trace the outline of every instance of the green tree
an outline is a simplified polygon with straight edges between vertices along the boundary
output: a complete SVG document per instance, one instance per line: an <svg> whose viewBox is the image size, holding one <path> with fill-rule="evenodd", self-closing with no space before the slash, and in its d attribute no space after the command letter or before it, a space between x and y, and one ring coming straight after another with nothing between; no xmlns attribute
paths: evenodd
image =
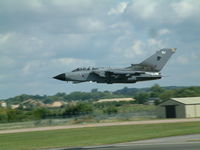
<svg viewBox="0 0 200 150"><path fill-rule="evenodd" d="M49 114L49 111L45 108L38 108L34 110L33 111L33 115L34 119L36 119L37 120L46 118Z"/></svg>
<svg viewBox="0 0 200 150"><path fill-rule="evenodd" d="M0 122L7 122L7 113L5 108L0 108Z"/></svg>
<svg viewBox="0 0 200 150"><path fill-rule="evenodd" d="M191 97L200 96L200 94L197 90L196 92L193 88L186 88L182 89L176 90L175 95L177 97Z"/></svg>
<svg viewBox="0 0 200 150"><path fill-rule="evenodd" d="M110 106L106 108L103 110L104 113L109 114L113 114L118 113L118 109L114 106Z"/></svg>
<svg viewBox="0 0 200 150"><path fill-rule="evenodd" d="M149 94L146 92L142 92L140 93L135 96L136 102L136 103L141 104L145 104L143 103L147 102L148 98L149 98Z"/></svg>
<svg viewBox="0 0 200 150"><path fill-rule="evenodd" d="M65 109L63 113L64 116L71 116L75 115L88 114L93 112L93 106L87 103L80 103L76 104L68 105Z"/></svg>
<svg viewBox="0 0 200 150"><path fill-rule="evenodd" d="M162 101L168 100L173 97L174 97L174 90L166 90L161 94L159 95L161 96L159 96Z"/></svg>
<svg viewBox="0 0 200 150"><path fill-rule="evenodd" d="M162 88L157 84L156 84L150 88L151 92L150 98L151 97L159 97L159 95L165 91L163 88Z"/></svg>

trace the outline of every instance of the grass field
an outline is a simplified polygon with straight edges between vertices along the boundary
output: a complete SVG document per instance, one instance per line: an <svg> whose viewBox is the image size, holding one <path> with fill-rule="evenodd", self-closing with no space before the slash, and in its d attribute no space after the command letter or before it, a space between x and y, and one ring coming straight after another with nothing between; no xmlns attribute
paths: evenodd
<svg viewBox="0 0 200 150"><path fill-rule="evenodd" d="M146 139L161 137L178 135L191 134L200 133L200 122L191 122L187 123L176 123L164 124L134 125L102 127L93 127L74 129L56 130L46 131L28 132L24 133L6 134L0 134L0 150L32 150L45 148L66 147L71 147L95 145L107 144L123 142Z"/></svg>
<svg viewBox="0 0 200 150"><path fill-rule="evenodd" d="M0 130L6 130L15 129L28 128L39 127L50 126L61 125L65 125L70 124L67 122L71 119L45 119L41 120L33 121L21 122L5 123L0 123Z"/></svg>

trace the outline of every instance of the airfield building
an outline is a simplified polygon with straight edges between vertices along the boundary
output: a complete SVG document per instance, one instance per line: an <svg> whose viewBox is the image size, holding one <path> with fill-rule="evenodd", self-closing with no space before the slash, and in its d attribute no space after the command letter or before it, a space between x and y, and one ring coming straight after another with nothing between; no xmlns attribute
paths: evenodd
<svg viewBox="0 0 200 150"><path fill-rule="evenodd" d="M159 118L193 118L200 117L200 97L188 97L186 98L172 98L159 104L157 108L157 114Z"/></svg>

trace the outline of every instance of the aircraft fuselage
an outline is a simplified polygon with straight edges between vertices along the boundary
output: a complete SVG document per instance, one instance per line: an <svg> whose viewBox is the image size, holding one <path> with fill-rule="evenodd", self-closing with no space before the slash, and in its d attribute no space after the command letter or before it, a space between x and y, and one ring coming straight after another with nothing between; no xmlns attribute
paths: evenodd
<svg viewBox="0 0 200 150"><path fill-rule="evenodd" d="M118 69L110 68L78 68L70 72L60 74L54 77L56 79L64 81L71 81L74 83L78 83L90 81L89 82L105 83L109 84L116 83L134 83L140 81L144 81L161 79L162 77L160 72L171 56L176 50L176 48L165 48L158 51L154 54L142 62L138 64L132 64L131 66L124 68L116 68Z"/></svg>

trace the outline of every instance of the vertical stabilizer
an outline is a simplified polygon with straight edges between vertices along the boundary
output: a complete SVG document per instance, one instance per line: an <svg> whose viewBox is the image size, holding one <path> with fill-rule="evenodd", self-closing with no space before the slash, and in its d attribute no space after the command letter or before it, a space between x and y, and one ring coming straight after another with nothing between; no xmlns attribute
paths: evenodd
<svg viewBox="0 0 200 150"><path fill-rule="evenodd" d="M148 66L152 68L156 71L158 71L162 70L162 69L165 65L169 59L176 50L176 48L164 48L158 51L153 55L148 58L139 64L143 66Z"/></svg>

